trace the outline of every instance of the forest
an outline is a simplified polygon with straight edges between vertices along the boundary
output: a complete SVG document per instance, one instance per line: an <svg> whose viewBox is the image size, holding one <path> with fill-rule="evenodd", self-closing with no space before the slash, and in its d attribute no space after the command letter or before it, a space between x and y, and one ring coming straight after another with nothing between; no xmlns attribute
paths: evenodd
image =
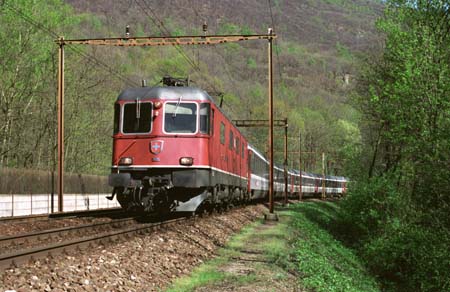
<svg viewBox="0 0 450 292"><path fill-rule="evenodd" d="M289 118L289 168L299 168L299 148L306 152L300 169L321 173L321 153L327 156L326 173L350 177L349 194L339 202L340 212L339 238L357 251L365 261L369 270L383 281L385 291L450 291L450 64L450 2L434 0L343 1L339 0L305 1L284 0L272 1L246 1L238 11L222 1L179 0L167 1L111 1L53 0L46 1L2 0L0 4L0 146L0 170L29 171L52 171L56 169L56 114L58 38L122 37L128 24L134 36L201 35L203 22L208 23L208 34L265 34L270 26L278 36L275 46L274 66L275 119ZM232 119L265 119L267 115L267 43L263 41L200 47L126 48L66 46L65 150L66 172L76 174L107 175L110 167L113 124L113 103L122 89L139 86L144 78L150 86L159 85L163 76L189 77L195 86L205 89L219 103L223 97L223 107ZM267 129L242 129L250 142L264 153L267 142ZM282 130L275 134L276 163L283 162Z"/></svg>

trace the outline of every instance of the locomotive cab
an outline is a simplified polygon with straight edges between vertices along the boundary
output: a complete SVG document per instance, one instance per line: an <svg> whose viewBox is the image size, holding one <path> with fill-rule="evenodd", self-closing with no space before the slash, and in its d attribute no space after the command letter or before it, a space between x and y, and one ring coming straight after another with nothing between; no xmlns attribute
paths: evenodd
<svg viewBox="0 0 450 292"><path fill-rule="evenodd" d="M147 87L127 89L120 94L115 104L113 144L112 171L109 177L109 183L113 188L111 199L115 195L123 208L148 212L177 210L184 211L193 211L207 196L205 190L210 184L209 151L211 124L211 97L202 90L191 87L167 86L169 87Z"/></svg>

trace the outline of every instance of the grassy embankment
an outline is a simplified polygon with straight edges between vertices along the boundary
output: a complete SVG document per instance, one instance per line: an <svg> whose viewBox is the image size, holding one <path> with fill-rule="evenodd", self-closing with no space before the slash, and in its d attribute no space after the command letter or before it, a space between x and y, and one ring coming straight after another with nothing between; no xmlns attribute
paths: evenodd
<svg viewBox="0 0 450 292"><path fill-rule="evenodd" d="M333 237L331 230L336 219L338 207L335 203L323 202L309 202L289 206L287 209L277 211L280 217L278 224L264 224L261 220L243 229L241 233L233 237L226 246L218 251L218 257L195 269L190 276L178 279L168 291L207 291L212 289L216 291L229 291L244 287L251 287L259 291L292 291L296 288L300 288L313 291L379 291L379 286L375 279L367 273L360 259L349 249Z"/></svg>

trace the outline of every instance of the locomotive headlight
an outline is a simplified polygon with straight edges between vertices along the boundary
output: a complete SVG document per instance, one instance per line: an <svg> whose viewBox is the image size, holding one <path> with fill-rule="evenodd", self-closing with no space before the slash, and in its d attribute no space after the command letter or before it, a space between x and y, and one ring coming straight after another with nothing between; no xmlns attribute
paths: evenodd
<svg viewBox="0 0 450 292"><path fill-rule="evenodd" d="M162 106L162 102L158 101L157 100L154 104L154 108L156 109L160 109Z"/></svg>
<svg viewBox="0 0 450 292"><path fill-rule="evenodd" d="M120 165L129 165L133 164L133 158L131 157L122 157L121 159L120 157L119 164Z"/></svg>
<svg viewBox="0 0 450 292"><path fill-rule="evenodd" d="M180 158L179 162L181 165L190 166L193 164L193 160L195 160L191 157L183 157L181 158Z"/></svg>

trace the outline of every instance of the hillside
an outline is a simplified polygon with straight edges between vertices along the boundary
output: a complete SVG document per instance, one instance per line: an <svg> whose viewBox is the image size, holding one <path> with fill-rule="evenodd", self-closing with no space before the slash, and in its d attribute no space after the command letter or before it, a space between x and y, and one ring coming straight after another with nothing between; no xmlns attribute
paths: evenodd
<svg viewBox="0 0 450 292"><path fill-rule="evenodd" d="M147 13L153 16L153 12L161 19L165 21L171 20L191 32L199 31L204 20L208 23L210 33L220 33L224 24L231 23L243 27L247 27L258 33L265 33L268 27L272 26L269 4L271 4L271 8L276 31L282 40L297 42L314 47L319 46L326 50L333 48L337 42L354 50L363 50L370 47L372 42L377 39L374 34L373 21L380 13L382 8L379 1L369 0L355 0L351 1L335 0L310 1L306 0L297 1L293 0L259 1L255 0L211 1L194 0L148 1L124 1L120 3L116 2L111 5L111 1L103 0L95 1L65 0L80 12L90 12L95 14L107 24L111 37L122 33L125 23L135 28L139 27L148 34L159 33L158 29L148 18Z"/></svg>
<svg viewBox="0 0 450 292"><path fill-rule="evenodd" d="M345 103L349 86L343 82L345 75L350 76L350 84L355 54L362 54L376 45L378 37L375 32L374 21L383 9L378 1L342 1L338 0L318 1L198 1L190 0L113 2L104 0L94 1L65 0L80 13L92 13L102 24L102 30L93 30L87 23L82 36L98 37L106 35L111 37L123 35L125 26L129 24L134 35L200 34L202 22L208 22L208 34L231 34L266 33L268 27L274 26L278 36L274 64L275 92L278 118L284 118L287 112L293 134L301 130L309 145L305 141L304 149L337 153L336 144L343 145L343 141L336 142L331 133L352 139L357 139L354 129L354 113ZM200 73L176 53L153 49L138 53L143 59L147 56L172 58L171 62L160 62L157 66L140 63L129 72L137 79L150 79L154 84L163 75L190 75L197 85L211 92L220 91L226 93L224 103L233 118L265 118L266 108L266 44L253 42L211 47L193 48L182 48L186 55L202 69ZM247 134L255 137L252 142L265 149L265 130L255 130ZM306 168L313 170L317 168L316 157L309 157ZM122 62L130 62L127 54ZM248 111L236 111L244 106ZM335 165L335 170L340 169L343 165ZM337 126L329 127L330 123Z"/></svg>
<svg viewBox="0 0 450 292"><path fill-rule="evenodd" d="M43 128L38 125L55 125L53 107L47 110L46 105L54 103L57 52L53 42L58 35L67 38L114 37L124 35L126 25L130 25L132 36L200 34L203 21L208 22L208 34L265 34L268 27L273 27L279 38L275 41L274 68L275 119L289 118L290 151L298 151L298 133L302 134L302 150L316 153L305 157L303 167L307 171L320 171L321 152L327 153L328 173L345 174L345 164L352 159L349 149L359 144L358 115L347 101L353 84L356 56L365 54L380 43L374 27L374 21L382 9L379 1L353 0L291 1L204 1L196 0L148 1L107 1L55 0L39 5L22 0L17 2L7 0L0 10L2 23L8 28L2 37L5 41L4 50L0 52L8 60L3 72L12 75L1 82L1 87L17 89L7 93L0 117L7 122L1 129L8 138L1 141L0 164L9 167L54 168L55 130L53 126ZM147 79L149 85L157 85L164 75L183 77L189 76L195 85L208 91L219 101L218 92L223 94L225 111L233 118L246 119L267 119L267 43L262 41L199 47L116 48L80 46L66 49L66 165L68 171L103 174L107 172L110 162L113 102L122 89L139 84L141 79ZM266 147L267 129L242 129L251 142L263 152ZM282 162L282 138L275 141L277 162ZM289 159L290 167L298 168L298 157L293 155ZM20 40L24 38L35 40L33 49ZM25 76L33 72L40 72L31 80ZM20 72L21 79L16 81L13 72ZM22 107L22 100L28 101L29 108ZM26 63L19 52L24 52L28 59ZM20 86L31 88L29 92L20 90ZM21 64L18 71L14 64ZM14 44L5 40L17 40ZM28 129L16 135L21 129Z"/></svg>

